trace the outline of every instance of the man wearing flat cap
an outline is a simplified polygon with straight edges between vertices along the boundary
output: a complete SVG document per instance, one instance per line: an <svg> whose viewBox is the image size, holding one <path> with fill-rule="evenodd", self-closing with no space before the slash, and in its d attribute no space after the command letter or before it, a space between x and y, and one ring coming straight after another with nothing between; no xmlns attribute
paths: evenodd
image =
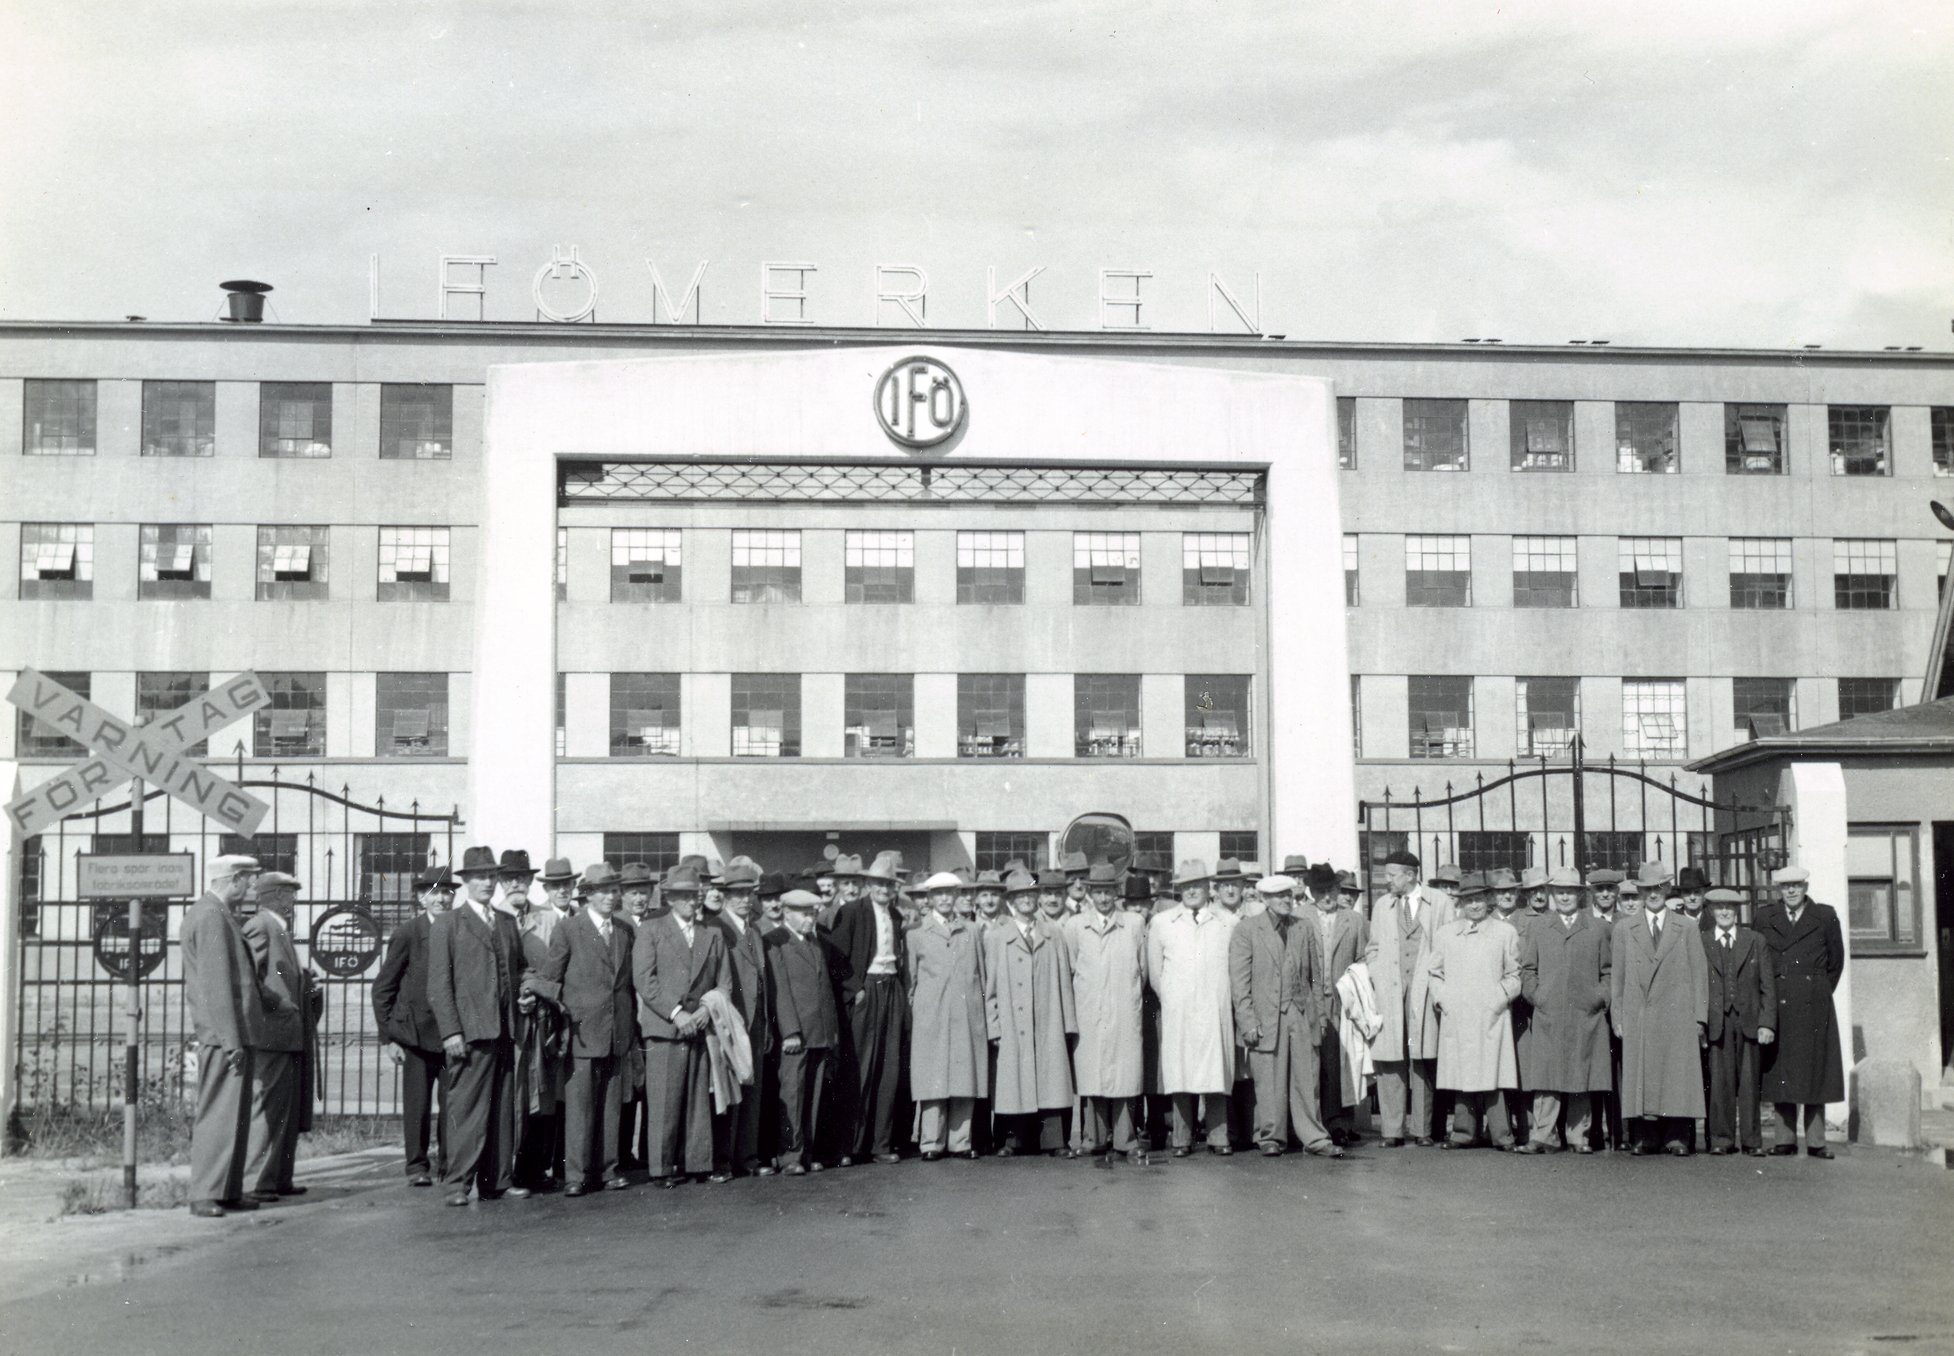
<svg viewBox="0 0 1954 1356"><path fill-rule="evenodd" d="M1230 937L1230 977L1236 1032L1247 1055L1253 1088L1251 1142L1267 1157L1285 1153L1292 1132L1308 1153L1332 1156L1342 1155L1322 1125L1318 1106L1319 1058L1323 1021L1322 967L1313 921L1295 919L1294 879L1276 874L1256 883L1265 908L1240 920Z"/></svg>
<svg viewBox="0 0 1954 1356"><path fill-rule="evenodd" d="M255 858L227 854L211 860L206 891L187 911L179 937L186 998L197 1048L198 1088L191 1146L190 1213L202 1217L221 1217L228 1210L256 1210L258 1204L245 1196L244 1176L250 1129L255 1048L260 1047L267 1005L248 946L235 915L260 867Z"/></svg>
<svg viewBox="0 0 1954 1356"><path fill-rule="evenodd" d="M449 1134L452 1072L443 1053L441 1032L428 999L429 941L433 920L448 911L454 898L455 880L446 866L429 866L415 878L415 892L421 911L395 928L370 993L377 1029L393 1051L393 1060L400 1069L406 1176L411 1187L432 1187L436 1175L445 1172ZM441 1100L438 1126L430 1124L436 1086ZM438 1163L429 1163L430 1129L435 1130Z"/></svg>
<svg viewBox="0 0 1954 1356"><path fill-rule="evenodd" d="M1435 933L1453 917L1450 901L1439 903L1419 892L1419 858L1401 849L1386 858L1383 866L1386 894L1374 904L1365 956L1382 1022L1369 1044L1376 1071L1383 1148L1402 1147L1408 1141L1430 1148L1436 1107L1436 1061L1439 1050L1439 1022L1429 994L1429 969Z"/></svg>
<svg viewBox="0 0 1954 1356"><path fill-rule="evenodd" d="M1845 943L1836 910L1809 898L1809 872L1795 864L1775 873L1779 900L1758 908L1755 927L1771 954L1777 1002L1776 1039L1762 1055L1761 1096L1774 1105L1777 1120L1772 1154L1795 1155L1801 1119L1807 1155L1825 1160L1835 1156L1825 1142L1825 1105L1845 1099L1844 1072L1833 996L1846 964Z"/></svg>
<svg viewBox="0 0 1954 1356"><path fill-rule="evenodd" d="M1760 1048L1774 1044L1777 1016L1775 969L1763 938L1737 921L1744 896L1737 890L1716 889L1706 892L1711 927L1699 930L1708 957L1709 1003L1706 1033L1709 1043L1706 1130L1711 1155L1729 1155L1741 1149L1747 1155L1763 1157L1759 1092Z"/></svg>
<svg viewBox="0 0 1954 1356"><path fill-rule="evenodd" d="M732 1115L732 1162L736 1172L769 1177L774 1171L770 1155L762 1155L763 1123L772 1116L775 1095L766 1073L774 1050L768 978L766 974L767 955L756 907L764 874L752 858L740 856L728 863L721 876L724 898L717 918L726 942L733 981L730 997L746 1028L754 1081Z"/></svg>
<svg viewBox="0 0 1954 1356"><path fill-rule="evenodd" d="M794 889L781 896L786 929L769 940L769 980L779 1039L778 1094L780 1116L779 1157L782 1172L790 1177L823 1170L833 1139L828 1127L829 1088L833 1062L843 1036L835 995L847 965L818 929L817 916L824 903L820 894Z"/></svg>
<svg viewBox="0 0 1954 1356"><path fill-rule="evenodd" d="M267 1004L260 1044L255 1047L252 1121L245 1171L245 1186L260 1203L305 1192L293 1180L298 1134L310 1126L309 1110L313 1065L305 1056L314 1043L311 1029L323 1012L323 996L310 975L300 966L291 934L298 880L287 873L263 872L255 879L256 910L241 926Z"/></svg>
<svg viewBox="0 0 1954 1356"><path fill-rule="evenodd" d="M622 895L620 873L606 861L592 864L582 876L588 903L553 929L546 957L537 971L537 993L566 1014L571 1065L565 1087L565 1196L578 1197L595 1188L620 1191L627 1185L619 1170L619 1128L626 1054L635 1042L636 1018L632 970L635 930L620 914Z"/></svg>

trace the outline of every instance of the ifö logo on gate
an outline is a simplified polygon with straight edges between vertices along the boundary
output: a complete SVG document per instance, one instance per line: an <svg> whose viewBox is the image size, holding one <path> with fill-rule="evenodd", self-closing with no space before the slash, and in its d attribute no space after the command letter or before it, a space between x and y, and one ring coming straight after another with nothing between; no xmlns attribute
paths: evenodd
<svg viewBox="0 0 1954 1356"><path fill-rule="evenodd" d="M950 368L934 358L919 355L902 359L882 375L875 389L876 416L889 437L913 449L938 445L956 434L966 420L967 404L960 380Z"/></svg>

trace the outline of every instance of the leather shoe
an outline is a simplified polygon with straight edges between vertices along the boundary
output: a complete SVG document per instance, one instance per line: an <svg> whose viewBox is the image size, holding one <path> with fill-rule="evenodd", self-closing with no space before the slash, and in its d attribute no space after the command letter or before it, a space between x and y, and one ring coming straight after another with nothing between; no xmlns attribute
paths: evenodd
<svg viewBox="0 0 1954 1356"><path fill-rule="evenodd" d="M269 1191L259 1190L248 1193L246 1199L261 1205L275 1203L279 1198L279 1193L274 1190Z"/></svg>
<svg viewBox="0 0 1954 1356"><path fill-rule="evenodd" d="M772 1165L762 1164L754 1169L754 1175L758 1177L768 1177L776 1174L776 1170Z"/></svg>
<svg viewBox="0 0 1954 1356"><path fill-rule="evenodd" d="M409 1179L408 1186L416 1188L425 1188L433 1186L434 1180L429 1174L423 1173Z"/></svg>
<svg viewBox="0 0 1954 1356"><path fill-rule="evenodd" d="M1307 1148L1306 1152L1314 1156L1336 1159L1342 1158L1346 1156L1344 1148L1340 1145L1332 1143L1327 1145Z"/></svg>
<svg viewBox="0 0 1954 1356"><path fill-rule="evenodd" d="M1645 1144L1637 1143L1630 1150L1631 1156L1649 1156L1655 1151Z"/></svg>
<svg viewBox="0 0 1954 1356"><path fill-rule="evenodd" d="M1007 1144L999 1148L996 1152L996 1156L1000 1158L1008 1158L1016 1156L1016 1149Z"/></svg>
<svg viewBox="0 0 1954 1356"><path fill-rule="evenodd" d="M1759 1157L1763 1157L1767 1156L1766 1151L1760 1147L1745 1148L1742 1152L1746 1156Z"/></svg>
<svg viewBox="0 0 1954 1356"><path fill-rule="evenodd" d="M218 1203L227 1211L240 1212L254 1211L260 1208L258 1203L249 1197L230 1200L223 1200Z"/></svg>
<svg viewBox="0 0 1954 1356"><path fill-rule="evenodd" d="M1531 1140L1514 1146L1513 1152L1526 1155L1542 1155L1550 1152L1547 1147Z"/></svg>
<svg viewBox="0 0 1954 1356"><path fill-rule="evenodd" d="M1584 1144L1574 1146L1573 1152L1582 1155L1591 1155L1595 1153L1594 1147Z"/></svg>
<svg viewBox="0 0 1954 1356"><path fill-rule="evenodd" d="M189 1206L189 1212L192 1216L202 1218L222 1218L228 1213L217 1201L192 1201Z"/></svg>
<svg viewBox="0 0 1954 1356"><path fill-rule="evenodd" d="M1385 1137L1380 1140L1380 1147L1387 1149L1397 1149L1405 1146L1406 1140L1402 1137Z"/></svg>
<svg viewBox="0 0 1954 1356"><path fill-rule="evenodd" d="M587 1192L587 1188L581 1184L571 1184L564 1187L562 1194L565 1198L578 1198L584 1196Z"/></svg>
<svg viewBox="0 0 1954 1356"><path fill-rule="evenodd" d="M468 1205L470 1200L469 1194L465 1189L456 1191L448 1196L445 1203L452 1207L464 1207Z"/></svg>
<svg viewBox="0 0 1954 1356"><path fill-rule="evenodd" d="M1219 1156L1231 1156L1234 1151L1233 1147L1229 1145L1209 1145L1210 1153Z"/></svg>
<svg viewBox="0 0 1954 1356"><path fill-rule="evenodd" d="M1436 1142L1431 1136L1414 1136L1411 1142L1418 1147L1424 1147L1428 1148L1433 1147Z"/></svg>
<svg viewBox="0 0 1954 1356"><path fill-rule="evenodd" d="M276 1188L276 1194L282 1197L302 1196L308 1193L309 1188L301 1185L287 1185Z"/></svg>
<svg viewBox="0 0 1954 1356"><path fill-rule="evenodd" d="M1268 1157L1275 1157L1283 1155L1283 1147L1273 1143L1266 1143L1261 1145L1259 1150L1262 1155Z"/></svg>
<svg viewBox="0 0 1954 1356"><path fill-rule="evenodd" d="M1188 1157L1191 1153L1191 1148L1188 1146L1174 1146L1171 1151L1173 1157L1178 1158L1183 1158Z"/></svg>
<svg viewBox="0 0 1954 1356"><path fill-rule="evenodd" d="M1711 1146L1707 1152L1713 1156L1726 1156L1734 1154L1736 1152L1734 1148L1730 1146Z"/></svg>
<svg viewBox="0 0 1954 1356"><path fill-rule="evenodd" d="M808 1164L808 1171L811 1173L819 1173L826 1170L826 1165L818 1161L813 1161Z"/></svg>
<svg viewBox="0 0 1954 1356"><path fill-rule="evenodd" d="M1768 1152L1773 1156L1795 1156L1798 1151L1797 1146L1793 1144L1785 1144L1781 1145L1774 1145Z"/></svg>
<svg viewBox="0 0 1954 1356"><path fill-rule="evenodd" d="M708 1183L717 1185L731 1182L733 1178L731 1173L722 1171L709 1174L705 1179Z"/></svg>
<svg viewBox="0 0 1954 1356"><path fill-rule="evenodd" d="M784 1175L797 1176L806 1175L808 1168L799 1163L790 1163L782 1170Z"/></svg>
<svg viewBox="0 0 1954 1356"><path fill-rule="evenodd" d="M900 1155L893 1153L879 1153L874 1155L874 1161L879 1164L893 1164L901 1162Z"/></svg>
<svg viewBox="0 0 1954 1356"><path fill-rule="evenodd" d="M533 1193L531 1188L520 1186L511 1186L502 1193L506 1197L519 1200L529 1198Z"/></svg>
<svg viewBox="0 0 1954 1356"><path fill-rule="evenodd" d="M973 1161L977 1160L980 1156L979 1152L974 1149L970 1149L962 1152L957 1156L967 1160Z"/></svg>
<svg viewBox="0 0 1954 1356"><path fill-rule="evenodd" d="M837 1166L844 1168L853 1166L854 1160L852 1156L844 1155L837 1160Z"/></svg>
<svg viewBox="0 0 1954 1356"><path fill-rule="evenodd" d="M1693 1156L1691 1148L1680 1143L1675 1143L1666 1146L1666 1151L1670 1156L1681 1157Z"/></svg>
<svg viewBox="0 0 1954 1356"><path fill-rule="evenodd" d="M1836 1156L1832 1150L1824 1146L1807 1147L1807 1156L1828 1160L1834 1159Z"/></svg>
<svg viewBox="0 0 1954 1356"><path fill-rule="evenodd" d="M943 1156L942 1151L932 1150L921 1152L921 1159L925 1162L936 1162L941 1160Z"/></svg>
<svg viewBox="0 0 1954 1356"><path fill-rule="evenodd" d="M629 1188L631 1184L626 1178L619 1176L606 1180L603 1184L604 1189L608 1191L621 1191Z"/></svg>
<svg viewBox="0 0 1954 1356"><path fill-rule="evenodd" d="M655 1187L666 1190L675 1189L681 1185L683 1179L675 1175L651 1178L651 1184Z"/></svg>
<svg viewBox="0 0 1954 1356"><path fill-rule="evenodd" d="M1436 1147L1442 1151L1448 1151L1463 1148L1470 1147L1470 1145L1456 1142L1448 1138L1437 1142Z"/></svg>

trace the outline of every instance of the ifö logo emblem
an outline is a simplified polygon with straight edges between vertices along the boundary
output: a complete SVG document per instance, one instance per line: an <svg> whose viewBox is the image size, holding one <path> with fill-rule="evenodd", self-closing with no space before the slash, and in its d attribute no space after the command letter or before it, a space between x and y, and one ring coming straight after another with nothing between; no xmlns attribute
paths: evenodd
<svg viewBox="0 0 1954 1356"><path fill-rule="evenodd" d="M888 436L910 448L930 447L946 441L960 430L967 416L967 404L960 381L952 370L934 358L918 355L900 360L881 376L874 393L878 420Z"/></svg>

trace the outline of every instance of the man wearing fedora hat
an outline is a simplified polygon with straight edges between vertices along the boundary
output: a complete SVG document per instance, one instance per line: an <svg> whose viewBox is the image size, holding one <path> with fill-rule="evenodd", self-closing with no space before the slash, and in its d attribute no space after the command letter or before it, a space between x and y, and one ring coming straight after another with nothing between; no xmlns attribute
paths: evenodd
<svg viewBox="0 0 1954 1356"><path fill-rule="evenodd" d="M1699 867L1687 866L1676 872L1675 887L1681 897L1672 912L1697 924L1707 931L1713 924L1713 919L1706 907L1706 895L1712 886L1706 874Z"/></svg>
<svg viewBox="0 0 1954 1356"><path fill-rule="evenodd" d="M1265 911L1258 893L1251 898L1251 875L1238 858L1219 859L1209 885L1210 905L1218 916L1240 922ZM1229 1134L1232 1147L1247 1148L1257 1144L1254 1136L1257 1114L1255 1086L1248 1049L1238 1041L1228 1102Z"/></svg>
<svg viewBox="0 0 1954 1356"><path fill-rule="evenodd" d="M561 1011L550 1002L532 1004L523 1014L516 1041L515 1095L518 1115L515 1182L533 1190L553 1190L562 1149L563 1086L569 1072L568 1031ZM565 860L556 886L547 889L542 903L531 900L531 886L537 875L526 849L503 850L498 863L498 906L514 917L531 979L547 961L552 933L565 917L575 879Z"/></svg>
<svg viewBox="0 0 1954 1356"><path fill-rule="evenodd" d="M986 934L983 970L988 1038L998 1051L992 1091L994 1112L1003 1142L998 1156L1033 1152L1066 1153L1067 1121L1076 1097L1069 1048L1077 1033L1069 950L1057 926L1037 912L1037 902L1050 893L1045 882L1018 873L1006 880L1006 896L1013 915L1007 924Z"/></svg>
<svg viewBox="0 0 1954 1356"><path fill-rule="evenodd" d="M1837 911L1809 898L1809 871L1794 864L1775 873L1779 900L1758 907L1754 926L1770 952L1777 1003L1775 1039L1761 1058L1761 1096L1775 1106L1774 1155L1795 1155L1802 1120L1807 1155L1825 1160L1835 1156L1825 1141L1825 1105L1845 1100L1845 1082L1834 996L1848 957Z"/></svg>
<svg viewBox="0 0 1954 1356"><path fill-rule="evenodd" d="M1361 912L1344 905L1344 876L1325 861L1308 867L1303 878L1310 902L1298 907L1298 918L1316 931L1322 1036L1318 1052L1318 1102L1320 1118L1333 1143L1342 1146L1359 1141L1352 1109L1368 1096L1367 1067L1362 1059L1352 1061L1352 1050L1345 1043L1347 1033L1353 1046L1362 1036L1353 1022L1345 1032L1344 1010L1338 987L1348 969L1362 959L1368 943L1368 926Z"/></svg>
<svg viewBox="0 0 1954 1356"><path fill-rule="evenodd" d="M1095 863L1086 875L1088 910L1070 922L1075 1014L1079 1031L1073 1058L1079 1101L1079 1142L1082 1152L1099 1155L1098 1164L1109 1168L1117 1151L1144 1163L1143 1141L1135 1132L1134 1108L1144 1088L1143 1010L1146 928L1139 914L1119 908L1122 885L1119 872L1109 863Z"/></svg>
<svg viewBox="0 0 1954 1356"><path fill-rule="evenodd" d="M1590 1137L1592 1097L1613 1087L1609 1023L1613 958L1609 928L1582 906L1582 883L1578 870L1560 867L1548 877L1546 888L1553 912L1534 921L1522 939L1520 951L1521 992L1528 1006L1529 1019L1517 1042L1521 1082L1532 1094L1528 1136L1517 1152L1535 1154L1559 1152L1563 1146L1582 1154L1593 1152Z"/></svg>
<svg viewBox="0 0 1954 1356"><path fill-rule="evenodd" d="M432 1187L435 1176L445 1172L449 1136L452 1072L443 1053L441 1033L428 999L428 945L433 919L447 912L454 898L455 880L446 866L427 866L414 881L420 912L394 929L383 962L370 991L377 1030L388 1041L401 1074L405 1170L411 1187ZM431 1125L431 1110L437 1086L440 1100L439 1122ZM436 1134L437 1162L429 1164L430 1129Z"/></svg>
<svg viewBox="0 0 1954 1356"><path fill-rule="evenodd" d="M718 917L727 945L733 981L730 997L747 1030L754 1082L732 1115L732 1163L737 1172L761 1176L773 1175L771 1156L762 1153L762 1124L773 1115L774 1093L765 1076L773 1053L772 1022L765 945L755 910L763 873L753 859L744 856L732 859L722 873L723 903Z"/></svg>
<svg viewBox="0 0 1954 1356"><path fill-rule="evenodd" d="M255 880L256 911L241 925L266 1001L261 1044L255 1048L253 1109L244 1187L261 1203L305 1192L292 1181L299 1133L310 1128L310 1077L317 1054L313 1028L324 1009L323 997L311 975L301 967L290 931L300 881L285 872L262 872Z"/></svg>
<svg viewBox="0 0 1954 1356"><path fill-rule="evenodd" d="M1172 1154L1182 1158L1191 1153L1197 1105L1211 1153L1231 1155L1228 1104L1238 1058L1229 972L1230 941L1236 922L1234 916L1210 907L1207 894L1212 874L1203 860L1182 861L1172 882L1180 893L1179 902L1154 918L1148 929L1148 977L1161 1002L1160 1073L1163 1092L1170 1098Z"/></svg>
<svg viewBox="0 0 1954 1356"><path fill-rule="evenodd" d="M626 1055L635 1042L636 1018L632 971L635 929L619 912L622 899L620 872L602 860L586 869L582 882L589 902L553 929L547 955L536 976L539 995L560 1007L568 1021L570 1068L565 1085L565 1196L576 1197L595 1187L618 1191L627 1185L619 1169L619 1130ZM567 872L568 862L558 859L547 864L546 877L560 866Z"/></svg>
<svg viewBox="0 0 1954 1356"><path fill-rule="evenodd" d="M639 1027L645 1042L647 1098L652 1114L650 1171L655 1186L676 1188L687 1175L719 1182L731 1180L728 1118L714 1115L706 1032L711 1020L701 1001L710 989L730 994L733 979L722 930L699 916L703 880L699 866L683 864L666 874L661 889L671 912L638 928L633 950L633 977L638 1003Z"/></svg>
<svg viewBox="0 0 1954 1356"><path fill-rule="evenodd" d="M448 1169L449 1205L467 1206L472 1188L481 1200L529 1196L529 1189L514 1184L518 1108L515 1084L517 1039L537 1000L523 989L529 965L514 918L492 906L500 868L490 847L467 847L459 871L466 897L447 913L435 917L430 930L428 1000L442 1036L444 1053L454 1070Z"/></svg>
<svg viewBox="0 0 1954 1356"><path fill-rule="evenodd" d="M1421 1147L1433 1146L1439 1023L1429 992L1429 966L1435 934L1453 915L1449 899L1420 893L1418 857L1402 849L1387 856L1383 866L1387 894L1374 904L1365 959L1372 981L1382 1022L1371 1040L1384 1148L1402 1147L1408 1138Z"/></svg>
<svg viewBox="0 0 1954 1356"><path fill-rule="evenodd" d="M180 936L185 995L197 1047L197 1095L191 1143L190 1213L200 1217L221 1217L228 1210L256 1210L258 1204L246 1197L243 1178L249 1139L255 1049L263 1043L262 1027L267 1006L248 947L235 915L260 868L257 859L242 855L223 855L211 860L207 888L185 915Z"/></svg>
<svg viewBox="0 0 1954 1356"><path fill-rule="evenodd" d="M856 1116L849 1159L895 1163L896 1106L903 1072L902 1062L907 1026L905 934L894 900L899 883L899 858L885 851L864 872L857 857L838 857L835 864L838 892L842 898L828 933L847 966L841 993L852 1038Z"/></svg>

